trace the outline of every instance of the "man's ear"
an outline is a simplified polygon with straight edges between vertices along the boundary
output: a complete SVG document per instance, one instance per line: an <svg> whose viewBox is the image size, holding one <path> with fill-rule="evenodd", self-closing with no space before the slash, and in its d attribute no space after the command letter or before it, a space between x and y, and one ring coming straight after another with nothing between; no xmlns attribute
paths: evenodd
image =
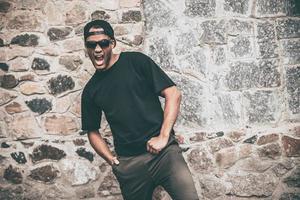
<svg viewBox="0 0 300 200"><path fill-rule="evenodd" d="M114 39L112 40L113 46L114 49L116 46L116 39Z"/></svg>

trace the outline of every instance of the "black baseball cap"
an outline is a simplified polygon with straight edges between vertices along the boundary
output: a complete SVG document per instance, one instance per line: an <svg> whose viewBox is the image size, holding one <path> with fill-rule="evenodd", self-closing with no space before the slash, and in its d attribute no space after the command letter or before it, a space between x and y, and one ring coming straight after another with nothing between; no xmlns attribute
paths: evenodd
<svg viewBox="0 0 300 200"><path fill-rule="evenodd" d="M112 39L115 40L114 35L114 31L112 27L107 21L101 20L95 20L88 22L84 27L84 40L86 40L90 35L94 35L93 32L88 31L93 27L101 27L103 30L103 34L107 35L108 36Z"/></svg>

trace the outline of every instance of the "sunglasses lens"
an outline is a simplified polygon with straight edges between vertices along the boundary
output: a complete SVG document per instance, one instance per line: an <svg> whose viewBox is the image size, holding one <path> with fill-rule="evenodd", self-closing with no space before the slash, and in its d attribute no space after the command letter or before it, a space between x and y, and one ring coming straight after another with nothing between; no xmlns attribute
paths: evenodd
<svg viewBox="0 0 300 200"><path fill-rule="evenodd" d="M98 43L101 48L105 48L109 46L110 42L110 40L105 39L98 42Z"/></svg>
<svg viewBox="0 0 300 200"><path fill-rule="evenodd" d="M87 41L86 43L86 47L88 48L95 49L97 45L98 44L101 48L105 48L108 47L111 41L107 39L103 39L103 40L97 42L91 41Z"/></svg>
<svg viewBox="0 0 300 200"><path fill-rule="evenodd" d="M86 47L88 48L95 49L97 45L97 44L98 43L89 41L87 42L86 43Z"/></svg>

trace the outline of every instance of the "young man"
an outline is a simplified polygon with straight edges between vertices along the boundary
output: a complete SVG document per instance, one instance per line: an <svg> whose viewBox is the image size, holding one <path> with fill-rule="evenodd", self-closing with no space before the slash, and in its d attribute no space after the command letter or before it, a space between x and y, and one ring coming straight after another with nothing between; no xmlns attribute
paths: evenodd
<svg viewBox="0 0 300 200"><path fill-rule="evenodd" d="M153 192L156 186L161 185L170 195L175 200L194 200L198 198L191 174L184 160L180 149L174 137L173 126L176 120L179 110L181 95L172 80L146 55L136 52L122 52L116 55L111 51L116 45L113 29L108 22L101 20L95 20L86 24L84 28L84 35L85 45L89 56L96 70L94 74L88 82L83 90L81 102L82 114L82 130L87 130L90 143L96 152L111 165L114 173L118 180L124 200L151 200ZM114 156L99 133L101 114L103 110L113 135L115 149L117 156ZM163 111L159 100L159 96L165 97L165 106Z"/></svg>

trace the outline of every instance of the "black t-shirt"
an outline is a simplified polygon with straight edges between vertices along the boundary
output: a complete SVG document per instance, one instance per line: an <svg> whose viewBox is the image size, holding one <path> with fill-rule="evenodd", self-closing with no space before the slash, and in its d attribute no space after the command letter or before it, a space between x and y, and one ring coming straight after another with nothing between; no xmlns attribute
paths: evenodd
<svg viewBox="0 0 300 200"><path fill-rule="evenodd" d="M92 131L100 128L101 113L103 111L112 131L116 153L125 156L137 155L146 152L146 142L152 137L159 135L163 120L163 111L159 99L160 92L167 87L176 85L160 68L150 57L138 52L122 52L118 60L112 67L105 71L96 71L86 85L83 91L81 100L82 126L82 130Z"/></svg>

